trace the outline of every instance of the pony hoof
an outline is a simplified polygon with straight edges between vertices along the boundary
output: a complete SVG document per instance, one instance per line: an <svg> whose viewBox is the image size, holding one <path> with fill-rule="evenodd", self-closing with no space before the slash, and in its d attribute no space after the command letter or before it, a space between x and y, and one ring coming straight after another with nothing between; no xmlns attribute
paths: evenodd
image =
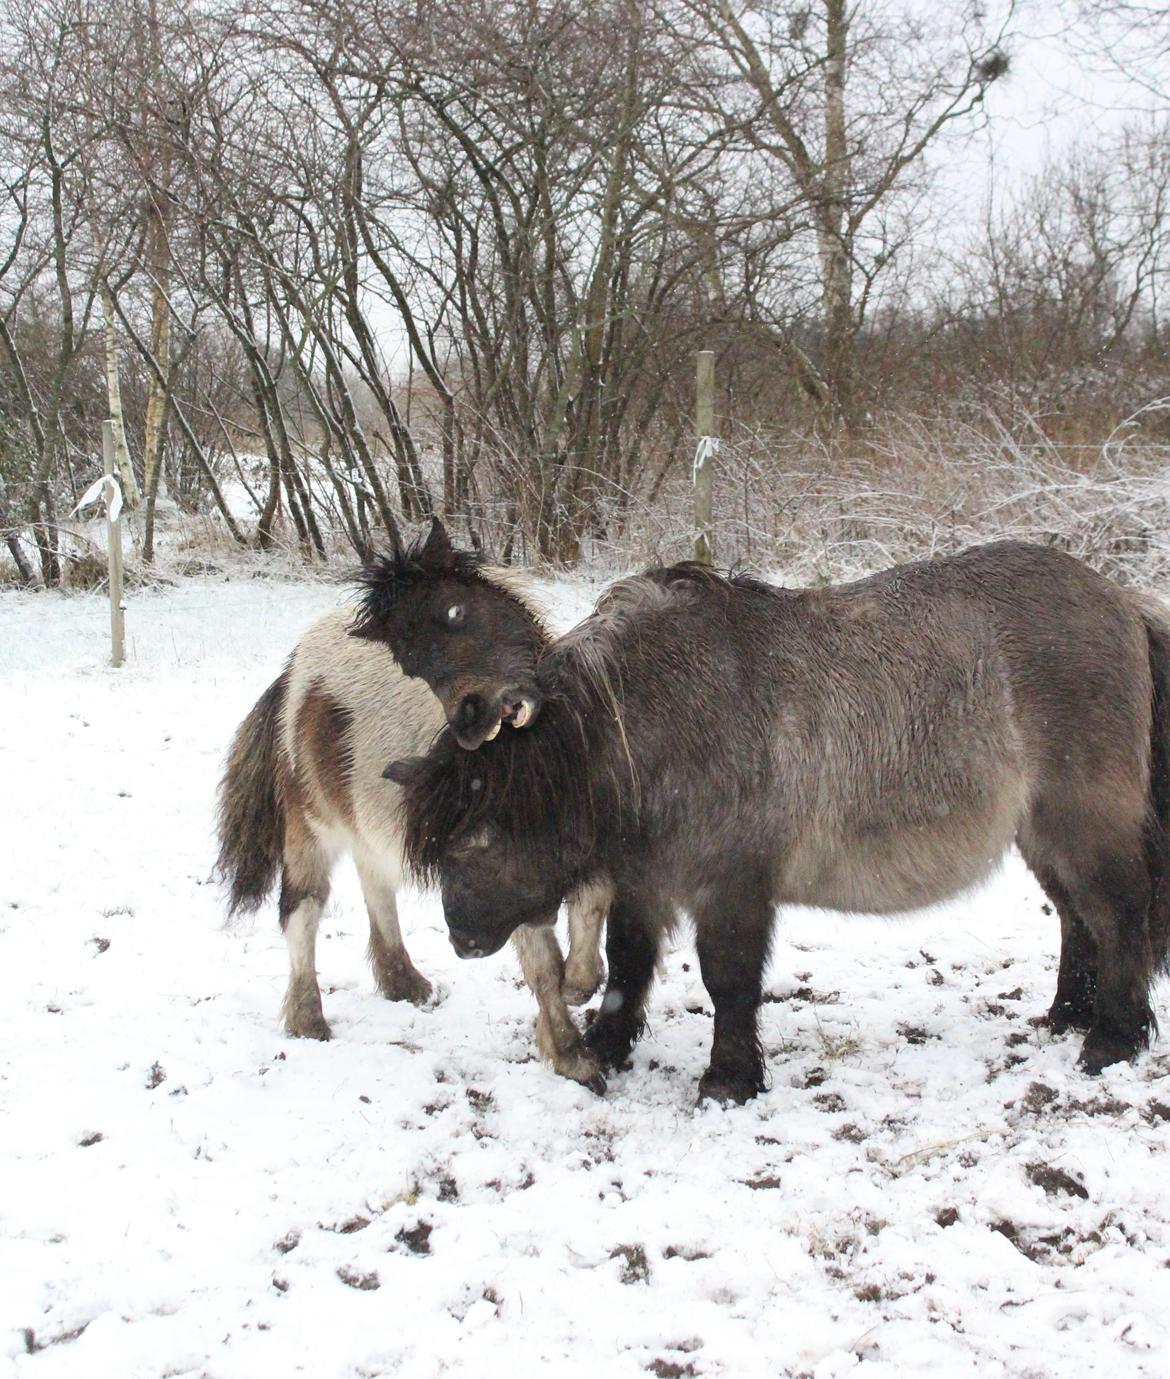
<svg viewBox="0 0 1170 1379"><path fill-rule="evenodd" d="M448 993L448 988L442 984L437 985L425 980L426 993L411 1002L424 1010L433 1010L440 1006L446 1000Z"/></svg>
<svg viewBox="0 0 1170 1379"><path fill-rule="evenodd" d="M701 1105L707 1102L712 1102L725 1108L732 1106L742 1105L756 1097L763 1089L759 1082L748 1077L738 1077L733 1075L715 1074L707 1072L700 1081L697 1104Z"/></svg>
<svg viewBox="0 0 1170 1379"><path fill-rule="evenodd" d="M566 973L562 988L562 996L567 1005L576 1006L585 1005L596 993L604 981L605 975L604 967L599 966L594 972L581 975Z"/></svg>
<svg viewBox="0 0 1170 1379"><path fill-rule="evenodd" d="M1059 1005L1054 1004L1045 1015L1039 1017L1036 1023L1039 1027L1046 1028L1055 1036L1062 1036L1071 1032L1085 1033L1090 1029L1092 1021L1092 1011L1079 1009L1073 1006L1063 1004Z"/></svg>
<svg viewBox="0 0 1170 1379"><path fill-rule="evenodd" d="M632 1040L628 1034L614 1030L604 1017L597 1017L587 1028L583 1037L586 1046L598 1060L601 1069L611 1071L624 1071L632 1066L631 1056Z"/></svg>
<svg viewBox="0 0 1170 1379"><path fill-rule="evenodd" d="M1100 1074L1103 1069L1114 1064L1130 1061L1137 1056L1139 1048L1132 1039L1094 1031L1086 1038L1077 1061L1077 1066L1086 1073L1093 1076Z"/></svg>
<svg viewBox="0 0 1170 1379"><path fill-rule="evenodd" d="M597 1055L579 1044L575 1050L552 1056L553 1070L559 1076L577 1083L599 1096L605 1095L606 1081L602 1073Z"/></svg>
<svg viewBox="0 0 1170 1379"><path fill-rule="evenodd" d="M324 1042L329 1041L332 1036L331 1028L323 1016L286 1022L286 1033L295 1038L306 1038Z"/></svg>
<svg viewBox="0 0 1170 1379"><path fill-rule="evenodd" d="M573 984L566 982L562 989L562 996L567 1005L577 1007L584 1005L590 1000L595 993L600 982L592 986Z"/></svg>
<svg viewBox="0 0 1170 1379"><path fill-rule="evenodd" d="M432 1008L442 1000L441 995L437 995L431 982L416 972L411 974L397 975L392 979L379 982L379 990L384 998L393 1001L404 1001L423 1008Z"/></svg>

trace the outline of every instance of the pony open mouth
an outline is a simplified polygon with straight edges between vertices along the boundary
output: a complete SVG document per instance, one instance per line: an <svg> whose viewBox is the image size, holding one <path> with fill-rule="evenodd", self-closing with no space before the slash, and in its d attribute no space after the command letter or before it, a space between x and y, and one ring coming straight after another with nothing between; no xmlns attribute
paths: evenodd
<svg viewBox="0 0 1170 1379"><path fill-rule="evenodd" d="M525 727L535 716L535 704L525 696L515 700L506 697L501 701L500 720L485 734L484 741L492 741L498 734L502 725L506 723L517 729Z"/></svg>

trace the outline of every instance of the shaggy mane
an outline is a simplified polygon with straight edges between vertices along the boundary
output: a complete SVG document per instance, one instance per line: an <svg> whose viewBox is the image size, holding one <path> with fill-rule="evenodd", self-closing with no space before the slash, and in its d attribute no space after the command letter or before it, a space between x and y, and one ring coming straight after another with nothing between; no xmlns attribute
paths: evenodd
<svg viewBox="0 0 1170 1379"><path fill-rule="evenodd" d="M641 799L636 764L624 731L623 642L643 614L720 590L733 598L748 589L776 594L782 591L746 576L721 573L693 561L620 579L604 591L593 613L546 648L537 671L548 696L539 719L530 729L505 728L497 739L472 752L460 748L449 730L444 729L403 788L402 813L405 858L420 882L437 883L439 861L449 849L487 823L506 832L512 845L536 852L553 848L577 856L592 850L599 814L625 800L637 811ZM498 572L475 564L472 576L494 583L497 572L516 580L512 572ZM607 803L602 805L581 786L600 781ZM525 601L519 592L501 583L497 586Z"/></svg>
<svg viewBox="0 0 1170 1379"><path fill-rule="evenodd" d="M470 752L459 747L449 728L441 731L427 756L419 760L403 791L401 810L406 861L420 881L437 884L439 861L449 848L487 823L504 831L520 851L556 849L563 853L589 851L597 832L595 801L581 785L589 781L586 757L588 744L582 718L562 700L547 703L533 729L504 729L498 739Z"/></svg>

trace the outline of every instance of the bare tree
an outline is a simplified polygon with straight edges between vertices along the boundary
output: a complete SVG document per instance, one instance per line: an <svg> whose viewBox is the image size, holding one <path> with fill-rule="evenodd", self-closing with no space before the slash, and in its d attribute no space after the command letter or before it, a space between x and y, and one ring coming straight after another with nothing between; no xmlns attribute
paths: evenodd
<svg viewBox="0 0 1170 1379"><path fill-rule="evenodd" d="M847 424L856 416L856 342L881 275L890 260L889 219L900 197L922 185L925 155L947 130L979 114L989 86L1006 71L1006 23L992 36L985 32L982 6L966 5L958 19L950 9L933 24L918 7L850 5L846 0L821 0L797 6L777 0L742 5L733 0L681 0L698 39L725 59L738 82L719 81L719 65L709 63L712 113L741 134L749 147L782 173L783 213L806 230L814 245L819 312L815 332L806 332L807 348L792 330L779 326L786 354L805 389Z"/></svg>

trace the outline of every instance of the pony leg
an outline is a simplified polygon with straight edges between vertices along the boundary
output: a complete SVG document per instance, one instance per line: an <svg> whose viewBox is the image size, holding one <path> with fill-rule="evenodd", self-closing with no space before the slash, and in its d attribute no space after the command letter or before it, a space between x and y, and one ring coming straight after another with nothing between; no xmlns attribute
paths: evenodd
<svg viewBox="0 0 1170 1379"><path fill-rule="evenodd" d="M1096 944L1097 978L1091 1025L1077 1062L1086 1071L1094 1075L1110 1064L1131 1059L1147 1046L1156 1024L1148 997L1153 974L1148 928L1151 887L1145 864L1121 855L1100 862L1086 877L1068 883L1077 914L1082 916Z"/></svg>
<svg viewBox="0 0 1170 1379"><path fill-rule="evenodd" d="M584 1005L594 994L604 978L605 968L600 953L600 930L612 898L612 887L606 882L594 882L584 886L570 896L568 902L569 952L566 962L562 989L565 1001L571 1005Z"/></svg>
<svg viewBox="0 0 1170 1379"><path fill-rule="evenodd" d="M290 964L290 977L282 1008L282 1016L286 1030L291 1036L328 1040L332 1034L324 1016L315 965L315 944L319 922L328 894L328 869L315 887L298 880L287 861L281 875L280 918L288 949Z"/></svg>
<svg viewBox="0 0 1170 1379"><path fill-rule="evenodd" d="M598 1057L603 1068L617 1069L627 1065L633 1044L644 1028L644 1005L654 974L661 936L671 923L672 911L661 903L618 892L610 909L607 926L608 983L599 1013L584 1035L586 1044Z"/></svg>
<svg viewBox="0 0 1170 1379"><path fill-rule="evenodd" d="M1089 928L1074 908L1067 891L1051 868L1034 864L1025 854L1025 858L1058 913L1061 927L1061 944L1056 992L1044 1021L1054 1034L1063 1034L1073 1030L1088 1031L1092 1023L1097 984L1098 959L1096 943Z"/></svg>
<svg viewBox="0 0 1170 1379"><path fill-rule="evenodd" d="M766 1088L763 1053L758 1034L758 1015L764 970L771 941L772 906L764 885L746 885L741 881L728 885L696 909L696 936L702 979L714 1005L714 1029L710 1064L699 1083L699 1100L742 1105Z"/></svg>
<svg viewBox="0 0 1170 1379"><path fill-rule="evenodd" d="M433 999L433 985L415 968L404 945L398 919L395 886L368 860L354 856L369 918L369 935L368 956L379 992L388 999L408 1001L420 1007Z"/></svg>
<svg viewBox="0 0 1170 1379"><path fill-rule="evenodd" d="M598 1095L605 1093L606 1086L597 1057L587 1049L569 1014L562 989L563 965L561 953L553 927L522 925L514 931L512 942L526 982L537 999L536 1042L540 1054L548 1060L557 1074L583 1084Z"/></svg>

